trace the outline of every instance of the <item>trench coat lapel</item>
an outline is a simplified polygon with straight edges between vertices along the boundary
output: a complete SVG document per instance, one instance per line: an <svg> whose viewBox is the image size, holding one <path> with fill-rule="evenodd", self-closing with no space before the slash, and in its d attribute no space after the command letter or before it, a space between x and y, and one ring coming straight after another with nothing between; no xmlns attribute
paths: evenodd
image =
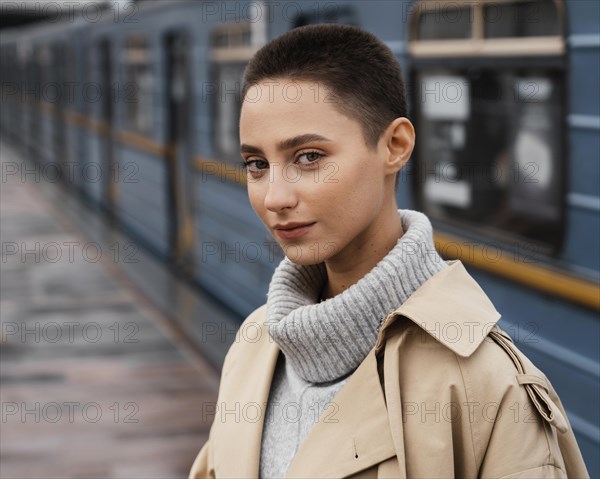
<svg viewBox="0 0 600 479"><path fill-rule="evenodd" d="M257 311L257 323L253 325L260 328L260 340L256 342L240 357L236 357L239 367L246 369L250 363L258 366L241 381L225 377L222 378L215 420L219 422L219 427L215 429L214 452L216 477L234 477L243 478L258 477L262 432L270 388L280 349L276 343L268 337L268 332L263 323L265 307L264 306ZM225 404L221 403L221 397L229 399ZM233 363L230 368L235 370ZM221 411L226 407L226 413Z"/></svg>
<svg viewBox="0 0 600 479"><path fill-rule="evenodd" d="M375 353L373 349L331 402L332 406L326 409L305 438L288 469L286 477L345 477L396 455L392 438L383 392L380 384ZM233 383L224 376L219 397L235 398L235 402L219 403L215 419L220 424L214 431L214 454L217 477L258 477L262 434L267 401L280 349L276 343L269 338L264 321L264 311L257 315L257 326L261 326L261 341L254 344L250 354L236 358L238 363L247 361L262 367L247 380ZM255 411L260 407L262 414L256 416ZM229 368L236 369L232 363Z"/></svg>
<svg viewBox="0 0 600 479"><path fill-rule="evenodd" d="M305 477L333 478L346 477L388 459L396 454L388 420L388 415L378 373L375 351L372 350L332 401L334 407L327 409L305 438L288 469L286 478Z"/></svg>

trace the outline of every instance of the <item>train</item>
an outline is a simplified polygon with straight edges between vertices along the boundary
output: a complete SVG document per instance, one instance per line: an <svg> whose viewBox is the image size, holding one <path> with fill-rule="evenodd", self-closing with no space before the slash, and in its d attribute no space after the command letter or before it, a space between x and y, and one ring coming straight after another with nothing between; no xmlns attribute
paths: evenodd
<svg viewBox="0 0 600 479"><path fill-rule="evenodd" d="M548 375L563 400L592 478L600 476L600 340L600 3L582 0L552 0L246 1L155 0L109 3L109 9L92 4L62 18L3 32L0 41L2 109L0 119L2 141L12 145L35 164L35 171L2 174L43 175L46 181L56 181L186 279L228 306L240 319L265 302L271 274L284 255L250 207L246 191L247 176L240 164L238 129L242 77L246 63L261 46L292 28L315 23L345 23L367 29L387 44L402 66L417 141L410 163L401 173L397 195L399 207L425 211L434 226L436 247L445 259L460 259L503 315L500 324L534 363Z"/></svg>

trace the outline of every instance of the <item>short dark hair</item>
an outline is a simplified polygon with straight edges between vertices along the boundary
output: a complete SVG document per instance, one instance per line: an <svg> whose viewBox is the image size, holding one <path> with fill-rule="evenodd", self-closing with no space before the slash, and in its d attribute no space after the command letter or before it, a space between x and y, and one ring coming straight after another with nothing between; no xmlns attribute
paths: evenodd
<svg viewBox="0 0 600 479"><path fill-rule="evenodd" d="M242 92L242 100L246 97L249 88L266 79L285 78L296 80L314 81L323 85L333 93L335 109L360 123L366 143L369 147L374 148L382 134L395 118L407 116L406 94L400 65L391 50L373 34L354 26L338 24L315 24L295 28L263 46L250 61L245 69Z"/></svg>

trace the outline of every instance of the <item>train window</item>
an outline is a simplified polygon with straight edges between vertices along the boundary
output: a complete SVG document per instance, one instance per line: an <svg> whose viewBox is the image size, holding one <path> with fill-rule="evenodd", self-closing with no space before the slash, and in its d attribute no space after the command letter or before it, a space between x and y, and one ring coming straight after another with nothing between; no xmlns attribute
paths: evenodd
<svg viewBox="0 0 600 479"><path fill-rule="evenodd" d="M418 38L422 40L445 39L462 39L471 37L471 9L467 7L461 8L448 8L443 10L425 11L419 16L418 27Z"/></svg>
<svg viewBox="0 0 600 479"><path fill-rule="evenodd" d="M127 127L132 130L143 134L150 135L153 129L154 81L151 59L151 51L145 36L132 36L127 39L123 55L123 62L125 66L126 83L124 87L124 99L126 114Z"/></svg>
<svg viewBox="0 0 600 479"><path fill-rule="evenodd" d="M549 46L544 42L532 42L524 48L522 41L514 38L482 38L483 28L474 28L471 41L479 35L478 49L452 42L435 51L422 47L419 27L420 19L415 18L411 41L411 107L417 131L415 190L417 203L434 220L469 231L476 236L502 241L509 248L525 243L530 248L549 254L556 253L560 245L563 226L565 153L563 133L565 84L564 40L556 34ZM556 3L539 0L534 11L543 14L545 26L535 28L544 34L561 31L557 7L552 15L548 13L548 5ZM474 25L483 25L485 8L498 7L498 3L478 2L471 13ZM523 10L530 1L503 2L500 16ZM515 28L513 36L534 35L527 28ZM442 22L441 31L447 32Z"/></svg>
<svg viewBox="0 0 600 479"><path fill-rule="evenodd" d="M485 24L485 37L491 38L546 36L559 35L559 24L558 13L555 2L551 0L543 0L541 1L524 1L512 3L495 3L484 6L483 16Z"/></svg>
<svg viewBox="0 0 600 479"><path fill-rule="evenodd" d="M239 156L238 124L238 120L241 107L241 101L240 94L243 72L245 64L233 63L219 64L215 69L216 83L218 86L218 94L216 103L216 120L214 125L215 131L216 148L219 156L224 160L235 159Z"/></svg>
<svg viewBox="0 0 600 479"><path fill-rule="evenodd" d="M212 106L215 112L215 120L212 126L212 132L214 150L220 159L229 162L237 162L239 158L239 138L238 125L241 106L241 90L244 68L249 60L264 42L265 33L262 29L265 25L246 23L241 22L221 25L213 29L211 42L212 48L212 65L211 82L214 87L212 91Z"/></svg>
<svg viewBox="0 0 600 479"><path fill-rule="evenodd" d="M316 8L312 10L309 10L296 16L293 21L293 29L304 25L322 23L337 23L358 26L358 22L354 8L348 5L340 5L334 2L331 2L320 5L318 3Z"/></svg>

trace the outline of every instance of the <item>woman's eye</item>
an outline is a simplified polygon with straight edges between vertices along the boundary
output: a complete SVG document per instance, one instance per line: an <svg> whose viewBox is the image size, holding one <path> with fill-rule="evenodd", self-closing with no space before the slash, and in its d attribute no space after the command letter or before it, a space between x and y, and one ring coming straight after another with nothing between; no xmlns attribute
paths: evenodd
<svg viewBox="0 0 600 479"><path fill-rule="evenodd" d="M258 173L263 170L267 168L268 168L268 162L264 160L249 160L251 161L246 161L243 166L250 172L253 173Z"/></svg>
<svg viewBox="0 0 600 479"><path fill-rule="evenodd" d="M314 151L311 151L300 154L298 157L298 161L303 164L311 164L317 162L321 157L325 156L324 154ZM304 158L304 160L300 159Z"/></svg>

